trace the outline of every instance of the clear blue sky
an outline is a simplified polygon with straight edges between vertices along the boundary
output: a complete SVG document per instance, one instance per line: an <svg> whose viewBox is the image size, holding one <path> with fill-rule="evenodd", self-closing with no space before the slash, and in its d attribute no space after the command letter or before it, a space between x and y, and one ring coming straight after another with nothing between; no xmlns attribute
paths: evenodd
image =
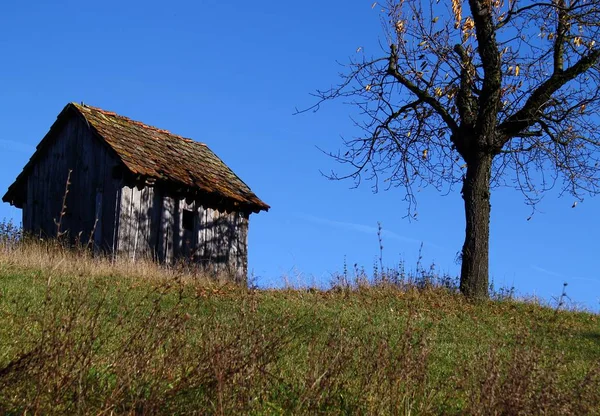
<svg viewBox="0 0 600 416"><path fill-rule="evenodd" d="M371 9L371 1L238 2L210 1L88 1L4 1L0 7L0 193L14 180L62 108L70 101L82 101L206 143L272 208L270 212L251 216L249 266L260 285L324 283L342 269L344 260L371 268L378 254L376 230L378 220L384 225L384 263L391 265L403 259L412 267L416 262L420 243L424 242L424 263L434 262L442 272L459 273L455 258L463 242L464 225L462 200L458 191L444 197L427 190L419 195L418 222L403 219L406 209L400 189L373 195L368 183L355 190L350 182L330 182L319 174L338 167L315 147L337 150L342 137L356 134L348 117L352 109L339 103L330 103L315 114L292 115L295 109L312 105L311 92L337 82L338 62L346 62L360 45L368 54L377 52L381 33L378 12ZM563 282L569 282L568 293L573 300L596 310L600 307L599 237L600 233L600 198L587 199L572 210L573 198L548 194L531 221L526 220L531 212L517 192L501 188L492 194L491 276L497 286L513 285L522 293L549 299L560 294ZM20 220L20 210L0 203L0 216Z"/></svg>

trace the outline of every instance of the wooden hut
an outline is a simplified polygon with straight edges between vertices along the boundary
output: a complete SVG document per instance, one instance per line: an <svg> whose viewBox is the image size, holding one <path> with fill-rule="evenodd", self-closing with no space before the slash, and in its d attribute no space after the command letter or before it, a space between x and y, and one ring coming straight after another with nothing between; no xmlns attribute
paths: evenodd
<svg viewBox="0 0 600 416"><path fill-rule="evenodd" d="M66 231L71 241L90 242L98 249L132 258L149 257L168 263L181 259L198 263L213 272L231 272L238 281L245 281L247 272L247 238L249 215L270 209L206 145L95 107L70 103L63 109L27 164L1 200L23 209L23 227L26 232L51 237Z"/></svg>

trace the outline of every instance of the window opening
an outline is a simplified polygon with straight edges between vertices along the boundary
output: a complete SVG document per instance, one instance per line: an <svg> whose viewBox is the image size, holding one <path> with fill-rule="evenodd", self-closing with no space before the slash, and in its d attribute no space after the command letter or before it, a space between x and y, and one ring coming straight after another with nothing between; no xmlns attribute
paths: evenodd
<svg viewBox="0 0 600 416"><path fill-rule="evenodd" d="M184 229L189 231L193 231L194 227L194 211L185 209L184 208L183 213L182 224Z"/></svg>

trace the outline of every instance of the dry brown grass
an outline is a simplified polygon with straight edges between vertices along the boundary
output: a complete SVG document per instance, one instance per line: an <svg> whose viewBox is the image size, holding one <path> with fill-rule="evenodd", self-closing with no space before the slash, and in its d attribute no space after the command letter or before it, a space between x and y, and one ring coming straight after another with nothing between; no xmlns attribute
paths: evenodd
<svg viewBox="0 0 600 416"><path fill-rule="evenodd" d="M96 254L85 246L69 247L55 240L48 240L31 237L27 237L21 241L8 240L4 242L0 241L0 263L6 266L32 270L42 270L51 277L64 275L75 276L95 277L118 276L133 280L162 282L175 280L184 281L192 281L196 284L203 283L210 285L225 283L231 280L228 275L213 276L209 277L202 271L183 262L174 266L161 265L149 258L138 258L134 261L125 256L109 256L101 254Z"/></svg>
<svg viewBox="0 0 600 416"><path fill-rule="evenodd" d="M168 269L146 261L134 262L96 257L86 250L72 251L50 242L29 241L25 244L0 243L0 412L6 414L401 414L523 414L600 414L600 334L597 315L560 311L515 301L470 303L443 286L412 284L423 280L397 269L395 276L403 282L386 279L369 286L361 273L358 284L345 284L330 290L252 290L211 280L183 267Z"/></svg>

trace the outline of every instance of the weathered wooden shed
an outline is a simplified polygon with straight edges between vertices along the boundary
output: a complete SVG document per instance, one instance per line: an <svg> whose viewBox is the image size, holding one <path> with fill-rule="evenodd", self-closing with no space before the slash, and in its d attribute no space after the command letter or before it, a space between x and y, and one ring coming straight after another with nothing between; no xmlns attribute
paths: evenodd
<svg viewBox="0 0 600 416"><path fill-rule="evenodd" d="M170 264L179 259L196 262L213 272L227 271L235 275L236 280L245 281L247 272L247 233L250 214L268 210L269 206L259 199L242 180L223 163L206 145L95 107L70 103L63 109L27 164L1 200L23 209L24 231L50 237L56 236L59 222L61 231L67 231L70 239L86 242L91 240L96 248L113 254L133 258L150 257ZM64 213L61 219L65 188L70 177Z"/></svg>

